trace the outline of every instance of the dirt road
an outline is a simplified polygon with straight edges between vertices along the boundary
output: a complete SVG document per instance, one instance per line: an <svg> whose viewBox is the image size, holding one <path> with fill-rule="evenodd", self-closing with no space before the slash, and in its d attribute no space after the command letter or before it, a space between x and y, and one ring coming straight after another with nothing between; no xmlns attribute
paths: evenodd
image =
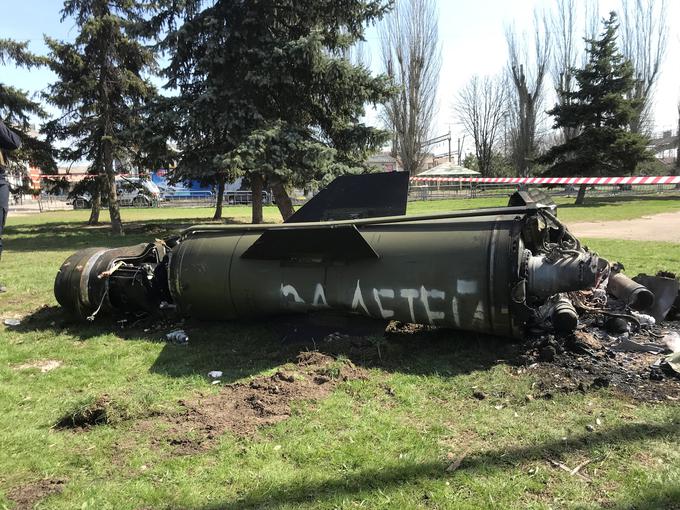
<svg viewBox="0 0 680 510"><path fill-rule="evenodd" d="M570 231L580 238L602 238L628 240L680 242L680 211L664 213L629 220L613 221L568 223L567 225Z"/></svg>

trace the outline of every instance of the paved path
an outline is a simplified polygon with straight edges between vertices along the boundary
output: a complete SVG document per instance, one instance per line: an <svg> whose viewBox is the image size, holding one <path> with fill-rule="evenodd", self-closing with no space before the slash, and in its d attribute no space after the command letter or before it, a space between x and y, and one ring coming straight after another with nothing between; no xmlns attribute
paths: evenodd
<svg viewBox="0 0 680 510"><path fill-rule="evenodd" d="M627 240L656 241L666 241L680 243L680 211L664 213L629 220L568 223L566 227L579 238L603 238Z"/></svg>

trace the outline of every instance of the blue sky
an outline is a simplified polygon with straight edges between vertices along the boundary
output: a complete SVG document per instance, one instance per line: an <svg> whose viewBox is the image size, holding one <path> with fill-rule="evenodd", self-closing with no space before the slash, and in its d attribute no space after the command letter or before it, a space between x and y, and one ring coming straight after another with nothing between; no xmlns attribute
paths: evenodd
<svg viewBox="0 0 680 510"><path fill-rule="evenodd" d="M456 93L473 74L496 74L504 68L507 56L504 35L505 26L513 22L519 31L530 29L535 8L544 9L553 5L554 0L438 0L440 36L443 48L443 62L439 88L439 112L436 123L436 131L445 132L450 128L456 135L461 131L450 107ZM0 0L0 36L29 41L31 49L37 53L44 53L43 33L58 39L71 39L75 34L72 21L61 23L59 11L62 5L61 0ZM680 0L668 0L667 22L669 26L668 50L657 89L655 114L659 130L677 126L677 110L675 106L680 96ZM45 69L28 71L0 66L0 81L34 92L43 89L53 78L51 72ZM371 65L378 71L380 64L377 51L378 39L375 30L368 30L368 44L372 51ZM618 0L600 0L600 11L603 15L618 5ZM376 116L369 112L367 118L373 122ZM550 98L546 107L553 103Z"/></svg>

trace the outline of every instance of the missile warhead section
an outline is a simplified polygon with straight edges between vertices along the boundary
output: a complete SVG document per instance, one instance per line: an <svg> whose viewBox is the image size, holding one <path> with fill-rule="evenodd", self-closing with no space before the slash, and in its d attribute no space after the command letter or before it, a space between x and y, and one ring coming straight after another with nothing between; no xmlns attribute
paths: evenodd
<svg viewBox="0 0 680 510"><path fill-rule="evenodd" d="M513 195L510 206L417 216L405 216L408 176L400 173L340 177L297 212L292 223L265 225L193 226L176 238L127 248L82 250L65 260L55 280L55 294L60 305L77 317L93 319L100 311L134 312L173 308L182 316L210 320L264 317L286 313L343 312L362 315L384 321L393 320L520 338L528 328L574 329L579 319L567 293L594 288L609 272L609 264L584 248L556 217L554 204L544 196L539 200L526 193Z"/></svg>

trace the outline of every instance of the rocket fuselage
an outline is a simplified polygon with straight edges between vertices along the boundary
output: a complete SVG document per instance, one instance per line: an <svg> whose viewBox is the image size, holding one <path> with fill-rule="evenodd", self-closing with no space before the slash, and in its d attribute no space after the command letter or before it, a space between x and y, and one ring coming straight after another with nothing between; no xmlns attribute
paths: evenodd
<svg viewBox="0 0 680 510"><path fill-rule="evenodd" d="M595 287L608 264L581 247L579 243L546 207L535 204L422 216L399 216L271 225L196 226L189 229L176 238L126 248L81 250L64 261L55 281L55 295L62 306L79 317L91 319L101 310L133 312L175 308L183 315L199 319L220 320L329 310L363 315L382 320L396 320L515 337L521 336L527 325L573 330L579 317L564 293Z"/></svg>
<svg viewBox="0 0 680 510"><path fill-rule="evenodd" d="M249 258L247 252L266 231L274 229L284 233L280 242L285 242L285 232L306 228L311 225L286 225L244 229L236 226L217 230L190 230L172 252L169 263L168 282L173 301L183 314L202 319L227 319L262 316L283 313L331 310L362 314L373 318L434 325L508 336L519 336L522 327L511 311L511 290L517 281L522 245L519 234L519 217L515 214L504 215L403 221L356 224L358 233L377 256L342 257L343 248L351 253L352 246L337 246L335 257L327 257L323 248L296 253L293 246L277 259ZM314 236L320 227L333 228L333 224L322 223L309 230L309 236Z"/></svg>

